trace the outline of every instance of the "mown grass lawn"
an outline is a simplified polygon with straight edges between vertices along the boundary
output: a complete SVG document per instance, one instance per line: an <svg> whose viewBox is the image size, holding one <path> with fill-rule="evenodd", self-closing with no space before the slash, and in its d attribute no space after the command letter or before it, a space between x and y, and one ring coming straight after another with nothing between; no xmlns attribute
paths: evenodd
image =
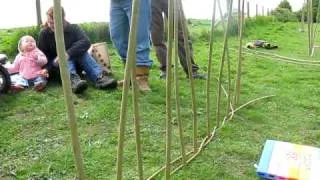
<svg viewBox="0 0 320 180"><path fill-rule="evenodd" d="M267 95L275 95L275 97L259 101L239 111L233 120L227 123L218 135L193 162L173 175L173 179L256 179L254 164L258 162L264 142L268 139L272 139L320 147L320 88L320 67L297 65L246 55L244 60L241 99L241 105L253 99ZM17 94L10 94L0 97L0 177L7 179L70 179L75 177L75 167L73 158L69 128L64 105L64 99L60 83L51 83L45 93L37 93L30 90ZM121 95L121 90L109 91L102 91L90 88L84 96L74 96L77 119L86 172L88 179L114 179L118 136L118 129ZM165 81L158 79L159 73L156 62L151 73L150 83L153 91L139 97L142 120L141 125L143 148L143 154L145 175L149 176L165 163ZM318 60L319 56L312 58L307 57L307 32L302 33L298 31L298 24L292 23L284 24L274 23L259 25L253 25L246 30L245 42L254 39L265 39L278 44L280 48L269 52L301 59L309 59ZM192 146L192 120L190 90L184 74L181 70L180 74L182 107L181 108L185 133L185 141L189 150ZM135 164L135 145L132 119L130 115L127 121L126 135L124 175L124 179L136 179L137 175ZM205 136L206 120L205 97L205 81L197 80L196 85L199 125L199 140ZM207 35L194 39L194 55L203 72L207 71L208 43ZM222 37L217 37L215 43L213 76L217 77L220 56L222 47ZM110 45L113 69L116 78L121 79L123 68L114 50ZM179 142L177 125L174 118L173 123L174 127L173 157L179 156ZM209 30L210 24L195 25L191 29L192 34L201 34ZM216 79L212 83L212 121L215 123ZM237 52L230 50L233 75L234 74ZM230 47L235 49L238 45L237 38L231 38Z"/></svg>

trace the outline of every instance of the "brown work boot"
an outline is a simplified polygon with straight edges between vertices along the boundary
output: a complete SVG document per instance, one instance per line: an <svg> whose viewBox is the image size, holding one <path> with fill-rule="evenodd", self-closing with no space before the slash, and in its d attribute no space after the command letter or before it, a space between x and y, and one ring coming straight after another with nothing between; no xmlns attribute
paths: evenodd
<svg viewBox="0 0 320 180"><path fill-rule="evenodd" d="M148 75L144 75L140 76L137 76L136 79L137 84L140 91L142 92L146 92L151 91L151 88L149 87L148 80Z"/></svg>
<svg viewBox="0 0 320 180"><path fill-rule="evenodd" d="M151 91L151 87L150 89L148 81L149 73L149 69L150 71L149 67L143 66L138 66L140 67L136 67L136 79L138 87L141 92L146 92Z"/></svg>
<svg viewBox="0 0 320 180"><path fill-rule="evenodd" d="M148 83L149 71L149 67L143 66L138 66L140 67L136 67L136 79L137 85L140 91L142 92L146 92L151 91L151 90ZM124 80L120 80L119 82L118 80L118 87L122 88L124 84ZM130 84L131 86L131 81Z"/></svg>

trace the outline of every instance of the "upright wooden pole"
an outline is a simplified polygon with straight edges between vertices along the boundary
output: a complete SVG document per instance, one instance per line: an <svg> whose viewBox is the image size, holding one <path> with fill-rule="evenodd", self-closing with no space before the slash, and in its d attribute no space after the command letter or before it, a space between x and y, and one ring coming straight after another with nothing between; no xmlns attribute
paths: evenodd
<svg viewBox="0 0 320 180"><path fill-rule="evenodd" d="M258 15L258 4L256 4L256 18Z"/></svg>
<svg viewBox="0 0 320 180"><path fill-rule="evenodd" d="M169 0L168 3L168 32L167 47L168 45L167 52L167 66L166 87L166 162L165 175L165 179L167 180L170 178L171 166L171 154L172 134L172 122L171 124L172 118L172 108L171 104L172 86L172 56L173 42L173 38L174 32L173 34L174 26L173 28L174 8L174 4L173 0Z"/></svg>
<svg viewBox="0 0 320 180"><path fill-rule="evenodd" d="M304 23L305 25L305 8L302 8L301 13L302 11L301 20L301 31L304 32L305 28ZM304 1L304 5L301 7L306 7L306 0Z"/></svg>
<svg viewBox="0 0 320 180"><path fill-rule="evenodd" d="M198 121L197 112L196 95L194 83L194 80L192 76L192 72L191 55L188 38L189 35L187 27L187 21L185 17L181 0L178 0L179 4L179 9L181 21L182 28L184 39L184 46L186 53L186 57L188 69L188 75L190 84L192 103L193 123L193 146L194 152L196 152L198 147L197 136L198 138Z"/></svg>
<svg viewBox="0 0 320 180"><path fill-rule="evenodd" d="M210 41L209 46L208 65L208 76L206 84L207 103L206 107L207 117L207 137L210 137L211 132L212 128L211 121L211 92L210 94L211 87L211 83L210 85L211 80L212 62L213 46L213 42L214 34L213 36L215 26L216 12L216 0L214 0L212 17L211 26Z"/></svg>
<svg viewBox="0 0 320 180"><path fill-rule="evenodd" d="M62 19L62 11L61 4L60 0L54 0L54 11L55 33L55 37L57 52L59 60L59 67L61 76L62 84L68 116L71 132L72 144L78 177L81 180L85 179L84 167L81 150L78 134L74 105L73 104L73 98L71 87L70 76L68 72L66 54L64 40L63 26Z"/></svg>
<svg viewBox="0 0 320 180"><path fill-rule="evenodd" d="M41 12L41 5L40 0L36 0L36 8L37 20L37 24L39 27L42 23Z"/></svg>
<svg viewBox="0 0 320 180"><path fill-rule="evenodd" d="M307 12L308 16L308 43L309 49L308 49L309 51L308 52L310 56L312 52L312 30L313 32L312 23L312 0L307 0L307 10L308 14Z"/></svg>
<svg viewBox="0 0 320 180"><path fill-rule="evenodd" d="M240 97L241 78L242 68L242 41L243 33L244 17L244 13L242 13L241 16L240 32L239 35L239 48L238 53L239 51L238 58L237 70L236 81L235 87L234 100L234 105L237 106L238 106ZM244 9L244 3L242 3L242 9Z"/></svg>
<svg viewBox="0 0 320 180"><path fill-rule="evenodd" d="M125 69L124 82L122 94L121 108L120 117L119 128L118 147L117 158L116 169L117 175L117 180L121 180L122 178L123 155L124 147L124 141L125 127L127 115L128 98L130 78L132 77L132 72L135 64L133 64L134 62L136 51L136 43L137 29L138 19L140 12L140 0L133 0L132 3L132 7L131 22L129 35L128 48L127 56L128 58ZM136 83L134 78L132 84ZM138 175L141 176L141 174Z"/></svg>
<svg viewBox="0 0 320 180"><path fill-rule="evenodd" d="M248 0L247 3L247 18L250 18L250 5Z"/></svg>
<svg viewBox="0 0 320 180"><path fill-rule="evenodd" d="M230 0L229 6L228 9L228 17L227 24L224 37L223 46L224 47L223 50L221 59L220 63L219 74L218 82L217 99L217 105L216 114L217 128L220 127L220 112L221 96L221 92L222 88L221 88L223 72L224 67L224 63L226 58L228 42L228 33L231 22L232 14L232 8L233 0ZM228 106L229 108L229 103Z"/></svg>
<svg viewBox="0 0 320 180"><path fill-rule="evenodd" d="M179 12L178 1L176 0L174 2L174 70L175 90L176 110L176 115L179 128L179 134L181 149L182 162L185 166L187 159L185 150L185 146L183 134L183 125L180 110L180 105L179 80L178 71L179 64L178 60L179 56L178 53L179 49L178 45L179 39L179 25L181 28L181 24L178 22L181 21Z"/></svg>
<svg viewBox="0 0 320 180"><path fill-rule="evenodd" d="M265 13L264 10L264 6L262 6L262 16L266 15L263 13Z"/></svg>

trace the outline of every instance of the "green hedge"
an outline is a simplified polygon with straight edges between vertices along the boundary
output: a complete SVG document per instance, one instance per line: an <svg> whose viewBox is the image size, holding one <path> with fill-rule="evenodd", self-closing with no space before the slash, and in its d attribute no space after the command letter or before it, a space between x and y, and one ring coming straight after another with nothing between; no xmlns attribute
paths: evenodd
<svg viewBox="0 0 320 180"><path fill-rule="evenodd" d="M41 28L35 27L28 27L24 28L17 28L5 30L1 30L0 37L0 53L2 53L6 54L11 58L15 57L18 52L17 48L17 44L20 38L25 35L30 35L34 37L37 41L39 35L40 29ZM90 40L92 43L105 41L106 42L111 43L110 39L109 26L107 23L83 23L85 24L80 24L80 26L88 36Z"/></svg>

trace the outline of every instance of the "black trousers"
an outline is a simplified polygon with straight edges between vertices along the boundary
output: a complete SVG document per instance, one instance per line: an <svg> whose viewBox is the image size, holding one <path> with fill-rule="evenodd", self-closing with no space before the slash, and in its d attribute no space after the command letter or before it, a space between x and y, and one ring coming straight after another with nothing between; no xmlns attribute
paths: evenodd
<svg viewBox="0 0 320 180"><path fill-rule="evenodd" d="M167 64L166 59L167 51L167 47L165 42L164 25L164 19L163 15L167 16L168 18L168 0L151 0L152 13L151 30L151 37L153 45L155 49L157 58L160 64L160 70L162 71L166 71ZM184 41L182 28L181 23L182 19L183 20L179 15L178 42L178 51L180 63L187 74L188 71L186 53L184 46ZM192 71L194 72L198 71L199 67L195 64L193 54L192 43L190 39L191 38L188 38L189 48L190 46L191 57Z"/></svg>

